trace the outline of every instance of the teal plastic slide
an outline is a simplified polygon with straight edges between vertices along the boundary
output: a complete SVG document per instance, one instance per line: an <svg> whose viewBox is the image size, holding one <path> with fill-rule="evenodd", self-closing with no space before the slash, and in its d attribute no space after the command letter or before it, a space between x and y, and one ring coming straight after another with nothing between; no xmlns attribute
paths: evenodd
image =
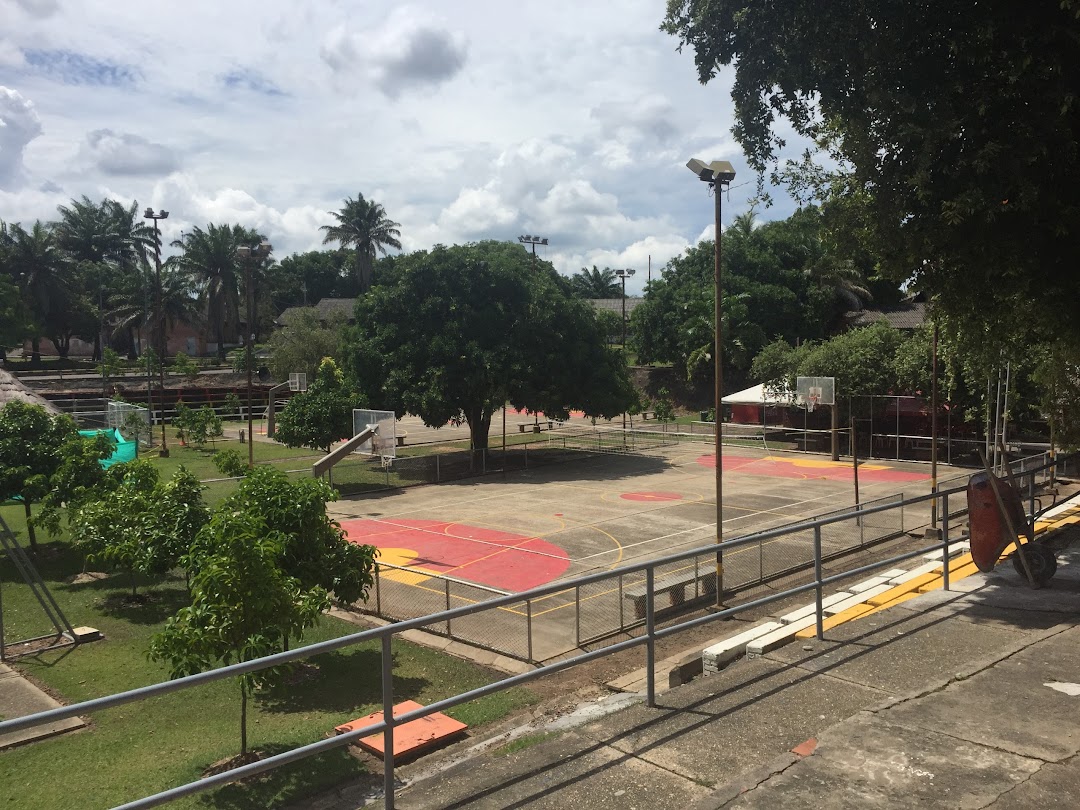
<svg viewBox="0 0 1080 810"><path fill-rule="evenodd" d="M106 469L114 464L132 461L137 458L137 442L123 437L119 430L114 429L106 430L79 430L80 435L87 437L93 437L99 434L105 434L115 445L115 450L112 456L99 462Z"/></svg>

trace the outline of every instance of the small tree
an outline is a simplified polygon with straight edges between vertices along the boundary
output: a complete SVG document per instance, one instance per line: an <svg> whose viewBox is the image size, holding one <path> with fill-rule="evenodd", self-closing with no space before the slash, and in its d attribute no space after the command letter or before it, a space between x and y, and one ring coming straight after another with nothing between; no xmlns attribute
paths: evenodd
<svg viewBox="0 0 1080 810"><path fill-rule="evenodd" d="M202 448L207 441L212 441L224 435L220 416L208 405L204 406L190 415L188 437L197 447Z"/></svg>
<svg viewBox="0 0 1080 810"><path fill-rule="evenodd" d="M328 357L323 359L313 382L307 391L291 397L278 418L275 438L289 447L308 447L328 452L333 444L352 435L352 410L362 406L362 399L346 386L343 374L334 361Z"/></svg>
<svg viewBox="0 0 1080 810"><path fill-rule="evenodd" d="M178 437L182 445L186 445L186 438L190 434L193 423L194 413L182 400L177 400L173 424L177 431Z"/></svg>
<svg viewBox="0 0 1080 810"><path fill-rule="evenodd" d="M661 388L657 393L657 399L654 404L654 410L657 420L663 422L675 421L676 415L670 393L667 388Z"/></svg>
<svg viewBox="0 0 1080 810"><path fill-rule="evenodd" d="M79 434L73 421L65 416L52 416L41 406L27 404L15 399L0 409L0 501L18 497L22 500L27 520L28 534L32 550L37 549L31 506L49 493L51 476L58 470L63 460L64 448L70 440L78 440Z"/></svg>
<svg viewBox="0 0 1080 810"><path fill-rule="evenodd" d="M222 507L200 533L189 557L197 561L191 584L192 604L180 610L151 641L149 658L168 663L171 677L182 677L222 665L251 660L278 651L283 639L315 624L322 612L330 606L326 591L318 587L304 589L298 580L282 571L280 560L285 539L280 532L273 532L257 512L244 512ZM271 682L279 674L271 669L238 678L241 697L240 728L240 756L247 754L247 701L252 688Z"/></svg>
<svg viewBox="0 0 1080 810"><path fill-rule="evenodd" d="M183 352L178 352L175 356L169 370L173 373L182 376L188 380L192 380L197 377L200 371L200 366Z"/></svg>
<svg viewBox="0 0 1080 810"><path fill-rule="evenodd" d="M72 522L72 533L76 547L84 551L89 563L103 563L110 568L125 572L129 578L133 599L137 594L138 577L154 577L162 575L175 565L191 546L199 529L207 522L208 514L202 498L202 485L182 465L167 484L161 483L156 469L149 462L137 461L115 466L108 476L114 485L112 490L79 508Z"/></svg>
<svg viewBox="0 0 1080 810"><path fill-rule="evenodd" d="M107 385L124 368L126 364L119 354L111 348L105 347L102 353L102 362L97 366L97 370Z"/></svg>
<svg viewBox="0 0 1080 810"><path fill-rule="evenodd" d="M224 475L231 477L243 477L247 473L249 468L246 460L236 449L224 449L214 453L212 460L217 469Z"/></svg>
<svg viewBox="0 0 1080 810"><path fill-rule="evenodd" d="M224 412L226 417L240 417L242 410L242 406L241 401L237 393L233 391L229 391L224 400Z"/></svg>
<svg viewBox="0 0 1080 810"><path fill-rule="evenodd" d="M51 537L60 533L61 513L65 509L70 523L82 505L98 497L103 492L112 488L102 461L110 456L115 450L115 444L106 432L99 432L92 437L86 438L77 433L66 440L60 449L60 463L49 478L48 491L41 499L42 508L34 522L47 529Z"/></svg>

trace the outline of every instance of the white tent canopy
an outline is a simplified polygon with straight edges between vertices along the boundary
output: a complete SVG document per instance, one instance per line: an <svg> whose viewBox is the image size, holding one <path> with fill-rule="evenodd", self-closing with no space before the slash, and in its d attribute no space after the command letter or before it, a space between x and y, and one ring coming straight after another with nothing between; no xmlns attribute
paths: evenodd
<svg viewBox="0 0 1080 810"><path fill-rule="evenodd" d="M794 392L790 391L767 392L764 384L759 384L746 389L723 397L721 403L729 405L769 405L792 406L796 404Z"/></svg>

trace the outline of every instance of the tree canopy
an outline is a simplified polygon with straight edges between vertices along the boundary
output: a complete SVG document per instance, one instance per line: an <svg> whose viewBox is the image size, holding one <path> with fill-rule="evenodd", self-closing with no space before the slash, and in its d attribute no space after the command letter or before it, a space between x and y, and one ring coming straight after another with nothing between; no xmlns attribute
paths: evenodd
<svg viewBox="0 0 1080 810"><path fill-rule="evenodd" d="M290 398L278 419L275 436L277 440L290 447L309 447L328 453L333 444L352 435L352 410L363 407L363 399L347 385L342 372L332 358L324 357L306 392L299 393Z"/></svg>
<svg viewBox="0 0 1080 810"><path fill-rule="evenodd" d="M1080 33L1080 4L1073 0L1031 6L998 0L973 6L951 3L897 3L884 0L843 0L826 5L810 0L779 3L739 0L669 0L662 28L693 50L700 80L710 82L722 66L734 65L735 135L755 169L777 168L785 125L816 141L827 154L822 169L811 156L786 176L826 201L842 223L865 233L880 261L897 279L909 279L938 298L938 304L976 344L998 346L1003 333L1036 325L1045 333L1063 329L1080 344L1080 321L1046 318L1062 302L1080 298L1080 274L1075 272L1074 248L1080 235L1080 109L1075 99L1076 41Z"/></svg>
<svg viewBox="0 0 1080 810"><path fill-rule="evenodd" d="M474 448L486 448L491 415L508 401L516 406L564 419L573 408L590 415L617 416L637 399L622 354L609 347L591 305L571 295L548 263L538 263L534 270L531 257L520 245L493 241L414 252L389 261L381 283L358 301L356 321L345 356L371 406L419 415L428 426L438 427L454 420L469 424Z"/></svg>
<svg viewBox="0 0 1080 810"><path fill-rule="evenodd" d="M324 244L337 242L344 247L354 247L360 294L366 293L371 286L374 261L378 254L385 254L388 248L401 249L399 223L390 220L381 204L364 198L363 194L358 193L356 199L346 198L340 211L329 213L336 219L336 224L323 226L319 229L324 231Z"/></svg>

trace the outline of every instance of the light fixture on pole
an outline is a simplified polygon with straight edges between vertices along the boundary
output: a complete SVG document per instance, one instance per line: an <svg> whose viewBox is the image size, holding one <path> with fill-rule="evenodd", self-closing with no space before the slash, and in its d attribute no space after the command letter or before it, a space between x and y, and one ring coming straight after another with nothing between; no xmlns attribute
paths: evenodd
<svg viewBox="0 0 1080 810"><path fill-rule="evenodd" d="M157 295L158 356L160 375L161 438L162 442L159 451L159 457L169 457L169 452L166 441L165 422L165 373L164 369L166 350L165 325L162 296L159 220L168 219L169 211L161 210L155 213L153 209L149 207L144 210L144 218L153 220L155 236L155 264Z"/></svg>
<svg viewBox="0 0 1080 810"><path fill-rule="evenodd" d="M626 316L626 279L635 275L635 269L620 269L615 270L616 276L620 278L622 283L622 342L624 353L626 348L627 327Z"/></svg>
<svg viewBox="0 0 1080 810"><path fill-rule="evenodd" d="M714 161L708 164L698 159L691 159L686 165L700 180L709 184L714 194L715 235L714 240L714 372L715 376L714 399L715 465L716 533L717 552L716 557L716 603L719 608L723 603L722 507L722 334L721 207L721 193L735 179L735 173L730 161Z"/></svg>
<svg viewBox="0 0 1080 810"><path fill-rule="evenodd" d="M533 270L536 270L536 248L537 244L547 246L549 238L531 235L522 235L518 237L519 243L530 245L532 246L532 258Z"/></svg>
<svg viewBox="0 0 1080 810"><path fill-rule="evenodd" d="M253 468L254 462L252 376L254 361L253 351L255 338L254 325L254 292L252 280L252 271L253 265L268 258L272 251L272 246L268 241L264 240L254 247L245 245L237 249L237 255L244 264L245 274L245 290L247 301L247 325L249 332L245 339L246 349L247 383L247 414L248 466Z"/></svg>

